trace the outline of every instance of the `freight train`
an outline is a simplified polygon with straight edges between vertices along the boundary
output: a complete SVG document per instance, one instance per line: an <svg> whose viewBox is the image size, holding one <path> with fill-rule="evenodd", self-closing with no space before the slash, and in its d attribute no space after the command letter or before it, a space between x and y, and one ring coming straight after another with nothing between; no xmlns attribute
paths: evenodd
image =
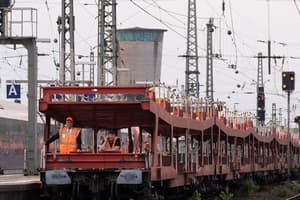
<svg viewBox="0 0 300 200"><path fill-rule="evenodd" d="M41 95L39 103L39 111L45 114L46 120L44 135L45 142L51 135L50 130L50 123L53 119L63 124L66 118L70 116L74 119L76 128L92 130L91 145L80 152L61 154L57 148L46 146L43 165L41 171L41 180L43 184L43 197L47 199L158 199L172 191L182 188L207 188L212 181L225 181L236 180L246 175L272 176L276 174L287 174L289 159L292 172L300 170L298 134L293 134L289 149L287 139L287 130L280 126L256 126L254 118L244 113L240 114L228 111L225 107L223 102L210 102L202 100L188 99L182 99L166 96L161 97L161 93L154 87L135 86L77 87L45 87L41 89ZM123 134L121 141L122 151L99 151L99 139L110 129L118 130L119 134ZM53 95L59 95L63 97L58 100L52 99ZM139 130L133 133L134 128Z"/></svg>

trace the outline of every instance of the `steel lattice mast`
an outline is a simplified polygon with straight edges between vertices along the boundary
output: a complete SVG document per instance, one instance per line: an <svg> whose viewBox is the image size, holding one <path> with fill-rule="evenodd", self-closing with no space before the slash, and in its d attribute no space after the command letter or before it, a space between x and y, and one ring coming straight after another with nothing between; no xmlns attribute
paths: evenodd
<svg viewBox="0 0 300 200"><path fill-rule="evenodd" d="M257 80L257 118L258 124L263 125L265 121L265 95L264 90L263 73L263 60L262 53L258 53L258 63Z"/></svg>
<svg viewBox="0 0 300 200"><path fill-rule="evenodd" d="M97 85L117 85L117 52L116 29L116 0L98 0L98 50L97 55L98 53L97 63L98 67L97 71Z"/></svg>
<svg viewBox="0 0 300 200"><path fill-rule="evenodd" d="M259 89L260 87L264 87L263 78L263 65L262 61L263 63L262 53L258 53L258 65L257 80L257 93L259 93Z"/></svg>
<svg viewBox="0 0 300 200"><path fill-rule="evenodd" d="M207 25L207 59L206 84L206 98L211 101L215 100L214 99L213 94L214 90L213 85L213 36L212 36L214 29L213 18L211 18L210 17L209 22Z"/></svg>
<svg viewBox="0 0 300 200"><path fill-rule="evenodd" d="M60 43L60 63L59 78L60 82L64 85L68 79L71 81L71 85L75 80L75 53L74 36L75 26L73 4L73 0L62 0L62 16L60 17L59 18L57 22L59 26L60 38L61 38Z"/></svg>
<svg viewBox="0 0 300 200"><path fill-rule="evenodd" d="M186 96L190 96L199 97L199 80L198 59L198 51L197 30L197 26L196 5L196 0L189 0L188 3L188 19L187 38L187 42L186 61L186 65L185 90Z"/></svg>
<svg viewBox="0 0 300 200"><path fill-rule="evenodd" d="M272 103L272 124L275 128L276 124L277 121L276 120L277 115L276 117L276 104L274 103Z"/></svg>

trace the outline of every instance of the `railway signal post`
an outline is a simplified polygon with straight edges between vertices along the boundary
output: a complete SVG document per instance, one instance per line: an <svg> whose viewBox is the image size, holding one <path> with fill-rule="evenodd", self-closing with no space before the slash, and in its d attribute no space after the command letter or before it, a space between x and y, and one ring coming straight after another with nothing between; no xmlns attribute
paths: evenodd
<svg viewBox="0 0 300 200"><path fill-rule="evenodd" d="M290 153L290 143L291 139L290 134L290 94L293 90L294 92L295 84L295 72L289 71L287 72L282 72L282 90L287 92L287 108L287 125L288 143L287 149L288 167L288 179L290 179L291 160Z"/></svg>

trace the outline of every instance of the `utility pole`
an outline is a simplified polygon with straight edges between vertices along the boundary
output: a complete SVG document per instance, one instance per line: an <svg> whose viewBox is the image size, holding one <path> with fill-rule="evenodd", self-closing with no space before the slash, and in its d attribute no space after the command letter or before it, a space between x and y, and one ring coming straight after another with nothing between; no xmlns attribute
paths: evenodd
<svg viewBox="0 0 300 200"><path fill-rule="evenodd" d="M263 76L263 66L262 57L262 53L258 53L258 65L257 80L257 91L258 93L258 88L260 87L264 87Z"/></svg>
<svg viewBox="0 0 300 200"><path fill-rule="evenodd" d="M287 127L288 143L287 148L288 174L288 178L290 181L291 169L291 158L290 153L291 155L290 146L291 139L290 132L290 96L291 92L293 92L295 88L295 72L291 71L287 72L282 72L282 90L286 92L287 92Z"/></svg>
<svg viewBox="0 0 300 200"><path fill-rule="evenodd" d="M276 104L274 103L272 103L272 124L275 128L276 124Z"/></svg>
<svg viewBox="0 0 300 200"><path fill-rule="evenodd" d="M72 85L72 81L75 81L75 53L74 40L75 22L74 17L73 0L62 0L62 16L58 18L57 23L59 27L58 29L60 33L60 62L59 77L59 81L64 85L66 84L66 80L70 80Z"/></svg>
<svg viewBox="0 0 300 200"><path fill-rule="evenodd" d="M291 171L290 173L291 167L291 161L290 152L291 154L290 149L291 149L290 144L291 140L290 131L290 95L291 91L287 91L287 98L288 96L287 103L287 129L288 141L287 150L288 166L288 180L290 179Z"/></svg>
<svg viewBox="0 0 300 200"><path fill-rule="evenodd" d="M271 27L270 22L270 0L267 0L268 12L268 44L267 42L268 46L268 74L271 74L271 32L270 27L271 29L270 25Z"/></svg>
<svg viewBox="0 0 300 200"><path fill-rule="evenodd" d="M207 25L207 59L206 84L206 98L212 102L213 102L214 98L213 97L214 88L213 90L213 36L212 36L214 29L213 18L211 18L210 17L209 22Z"/></svg>
<svg viewBox="0 0 300 200"><path fill-rule="evenodd" d="M188 3L188 22L187 37L187 41L186 62L186 68L185 75L186 73L185 82L185 92L186 96L190 96L199 97L199 85L200 87L199 80L198 58L198 51L197 30L197 23L196 0L189 0Z"/></svg>
<svg viewBox="0 0 300 200"><path fill-rule="evenodd" d="M279 125L282 126L282 108L279 108Z"/></svg>
<svg viewBox="0 0 300 200"><path fill-rule="evenodd" d="M117 85L117 51L116 28L116 0L98 0L98 37L97 54L98 58L97 63L98 66L97 71L97 84L102 86L107 85Z"/></svg>
<svg viewBox="0 0 300 200"><path fill-rule="evenodd" d="M95 65L93 64L91 64L90 67L90 77L92 86L96 85L95 84L94 73L94 69ZM90 62L93 63L94 63L94 53L92 49L90 52Z"/></svg>
<svg viewBox="0 0 300 200"><path fill-rule="evenodd" d="M0 8L0 37L4 37L6 35L7 21L7 8Z"/></svg>
<svg viewBox="0 0 300 200"><path fill-rule="evenodd" d="M263 125L265 120L265 95L264 90L263 73L263 66L262 57L262 53L258 53L258 64L257 81L257 120L258 124Z"/></svg>

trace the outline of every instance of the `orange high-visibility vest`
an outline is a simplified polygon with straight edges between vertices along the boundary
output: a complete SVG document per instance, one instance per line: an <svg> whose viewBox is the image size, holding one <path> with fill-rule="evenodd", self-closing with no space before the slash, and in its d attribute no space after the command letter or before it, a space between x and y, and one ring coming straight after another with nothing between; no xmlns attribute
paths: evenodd
<svg viewBox="0 0 300 200"><path fill-rule="evenodd" d="M110 144L107 138L105 144L105 146L104 144L105 149L112 149L116 146L115 145L116 142L118 138L119 140L119 137L115 136L113 141L112 146ZM120 146L118 150L120 152L122 152L121 145L120 143Z"/></svg>
<svg viewBox="0 0 300 200"><path fill-rule="evenodd" d="M80 130L81 129L75 128L71 128L71 133L68 133L68 128L66 127L62 127L64 128L60 128L59 132L60 148L60 153L64 153L67 154L71 152L77 152L77 145L76 141L78 134L79 136Z"/></svg>
<svg viewBox="0 0 300 200"><path fill-rule="evenodd" d="M151 149L150 144L147 142L145 145L144 149L146 153L149 153Z"/></svg>

